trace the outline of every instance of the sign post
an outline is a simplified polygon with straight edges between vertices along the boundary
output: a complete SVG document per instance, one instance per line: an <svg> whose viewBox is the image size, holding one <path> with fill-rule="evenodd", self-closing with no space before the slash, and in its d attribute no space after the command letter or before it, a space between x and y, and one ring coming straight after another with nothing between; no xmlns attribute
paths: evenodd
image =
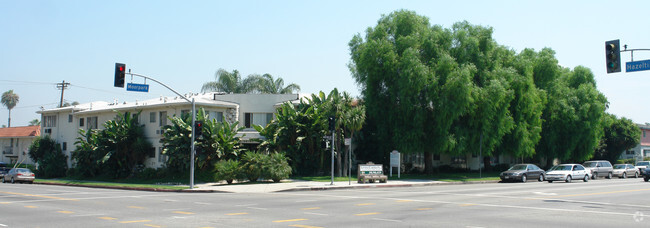
<svg viewBox="0 0 650 228"><path fill-rule="evenodd" d="M397 150L393 150L390 154L390 175L392 178L393 168L393 167L397 167L398 173L398 178L400 178L401 168L400 154Z"/></svg>

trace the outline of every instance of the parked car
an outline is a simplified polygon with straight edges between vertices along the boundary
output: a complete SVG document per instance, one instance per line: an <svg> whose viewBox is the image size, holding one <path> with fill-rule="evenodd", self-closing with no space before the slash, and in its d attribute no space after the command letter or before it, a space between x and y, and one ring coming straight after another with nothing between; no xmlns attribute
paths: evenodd
<svg viewBox="0 0 650 228"><path fill-rule="evenodd" d="M630 164L615 164L613 168L613 176L616 176L620 178L626 178L629 176L633 176L638 179L639 174L639 170L634 166Z"/></svg>
<svg viewBox="0 0 650 228"><path fill-rule="evenodd" d="M6 173L2 179L3 184L4 183L9 182L13 183L20 182L33 183L33 182L35 178L35 174L30 171L29 169L25 168L12 168L7 174Z"/></svg>
<svg viewBox="0 0 650 228"><path fill-rule="evenodd" d="M9 169L6 164L7 163L1 162L0 163L0 178L3 178L5 174L9 171Z"/></svg>
<svg viewBox="0 0 650 228"><path fill-rule="evenodd" d="M544 181L545 171L537 166L533 164L516 164L500 174L501 181L520 181L525 182L529 179L533 179L533 180L537 179L539 181Z"/></svg>
<svg viewBox="0 0 650 228"><path fill-rule="evenodd" d="M645 175L645 170L648 168L650 168L650 161L640 161L636 163L635 166L639 171L641 175Z"/></svg>
<svg viewBox="0 0 650 228"><path fill-rule="evenodd" d="M583 163L583 165L591 175L592 179L596 179L599 177L606 177L607 179L611 179L613 174L613 168L610 162L605 160L598 160L596 161L588 161Z"/></svg>
<svg viewBox="0 0 650 228"><path fill-rule="evenodd" d="M546 172L545 178L550 184L554 181L564 181L568 183L575 179L579 180L581 179L586 183L590 178L590 174L588 170L583 166L579 164L559 164L561 165L554 166Z"/></svg>
<svg viewBox="0 0 650 228"><path fill-rule="evenodd" d="M644 181L647 182L650 180L650 168L646 168L644 172Z"/></svg>

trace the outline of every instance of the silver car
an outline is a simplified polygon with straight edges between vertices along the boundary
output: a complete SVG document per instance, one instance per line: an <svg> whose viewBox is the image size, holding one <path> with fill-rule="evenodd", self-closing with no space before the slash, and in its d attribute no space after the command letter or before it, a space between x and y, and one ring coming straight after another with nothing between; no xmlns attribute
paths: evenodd
<svg viewBox="0 0 650 228"><path fill-rule="evenodd" d="M564 181L568 183L574 179L578 180L582 179L586 183L590 178L590 174L585 168L585 167L579 164L559 164L561 165L554 166L546 172L545 178L550 184L554 181Z"/></svg>
<svg viewBox="0 0 650 228"><path fill-rule="evenodd" d="M592 178L592 179L596 179L599 177L606 177L607 179L611 179L613 174L613 170L612 166L610 162L605 160L598 160L596 161L588 161L583 163L582 165L589 171Z"/></svg>
<svg viewBox="0 0 650 228"><path fill-rule="evenodd" d="M613 176L626 179L629 176L634 176L634 178L638 178L639 176L639 170L634 166L630 164L615 164L613 170Z"/></svg>
<svg viewBox="0 0 650 228"><path fill-rule="evenodd" d="M7 174L6 173L2 179L3 184L4 183L9 182L13 183L20 182L33 183L35 178L35 174L30 171L29 169L25 168L12 168Z"/></svg>

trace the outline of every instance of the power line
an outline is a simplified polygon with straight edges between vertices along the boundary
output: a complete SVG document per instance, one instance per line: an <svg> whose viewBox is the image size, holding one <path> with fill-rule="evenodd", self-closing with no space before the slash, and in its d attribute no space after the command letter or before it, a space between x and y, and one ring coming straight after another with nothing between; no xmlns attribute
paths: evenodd
<svg viewBox="0 0 650 228"><path fill-rule="evenodd" d="M55 85L58 83L42 82L26 81L9 80L0 80L2 82L16 83L31 84L36 84L51 85Z"/></svg>

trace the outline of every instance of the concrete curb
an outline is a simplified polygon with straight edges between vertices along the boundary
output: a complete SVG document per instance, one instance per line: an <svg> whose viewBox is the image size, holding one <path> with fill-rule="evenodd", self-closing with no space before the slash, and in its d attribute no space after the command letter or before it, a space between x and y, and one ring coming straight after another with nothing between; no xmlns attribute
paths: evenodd
<svg viewBox="0 0 650 228"><path fill-rule="evenodd" d="M497 183L501 181L495 180L493 181L479 181L457 182L444 182L422 183L395 184L387 184L389 183L381 184L358 185L336 186L329 186L307 187L302 187L292 188L283 190L273 191L276 192L281 192L304 191L318 191L329 190L352 189L377 188L405 187L421 187L425 186L448 185L475 184Z"/></svg>
<svg viewBox="0 0 650 228"><path fill-rule="evenodd" d="M186 189L178 190L168 189L146 188L129 187L111 186L97 186L93 185L75 184L53 183L47 183L49 182L41 183L33 183L35 184L46 185L69 186L79 187L96 188L110 189L125 190L141 191L158 192L170 192L187 193L185 192L194 193L229 193L225 191L215 190L211 190L207 189L203 190L196 189L194 190Z"/></svg>

